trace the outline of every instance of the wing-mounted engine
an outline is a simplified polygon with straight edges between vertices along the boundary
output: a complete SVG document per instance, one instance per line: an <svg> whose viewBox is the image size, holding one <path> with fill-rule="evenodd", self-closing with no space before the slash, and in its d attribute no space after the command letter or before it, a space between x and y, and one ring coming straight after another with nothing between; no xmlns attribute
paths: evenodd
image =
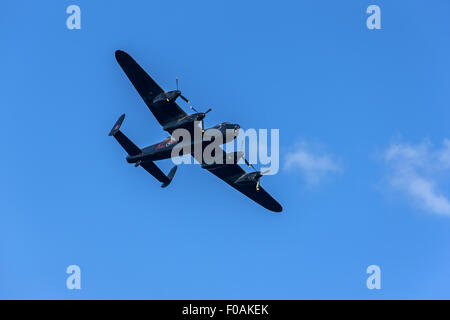
<svg viewBox="0 0 450 320"><path fill-rule="evenodd" d="M235 179L235 183L239 185L256 184L256 190L259 191L260 179L263 175L260 171L256 171L256 172L247 173L241 176L236 180Z"/></svg>
<svg viewBox="0 0 450 320"><path fill-rule="evenodd" d="M270 170L263 171L265 172L258 171L254 168L252 164L250 164L244 156L244 152L240 151L236 151L238 152L233 152L225 154L223 159L222 163L217 163L215 162L211 164L202 163L202 168L213 171L217 169L221 169L225 166L230 165L237 164L241 158L242 158L247 165L255 170L254 172L246 173L238 177L234 182L235 184L240 185L255 185L257 192L260 188L260 178Z"/></svg>
<svg viewBox="0 0 450 320"><path fill-rule="evenodd" d="M188 99L182 95L181 92L178 87L178 76L176 79L176 85L177 89L172 91L167 92L163 92L159 94L152 100L152 104L170 103L173 102L179 97L185 101L187 103L191 102Z"/></svg>
<svg viewBox="0 0 450 320"><path fill-rule="evenodd" d="M224 156L221 163L217 163L215 162L211 164L203 163L201 167L208 170L212 170L216 169L221 168L224 166L233 164L237 164L240 159L244 156L244 153L240 151L236 152L232 152L225 154L224 152Z"/></svg>
<svg viewBox="0 0 450 320"><path fill-rule="evenodd" d="M173 121L170 121L163 126L163 129L166 131L171 132L178 128L192 129L194 122L199 121L202 125L202 132L204 132L204 118L208 112L212 111L212 108L211 108L204 112L197 111L194 107L190 106L190 108L196 112L196 113L179 118L173 118ZM185 97L184 97L178 87L178 78L176 78L176 85L177 89L167 92L162 92L155 96L151 101L151 105L157 107L162 107L166 104L175 103L176 99L179 97L187 103L191 102Z"/></svg>
<svg viewBox="0 0 450 320"><path fill-rule="evenodd" d="M170 132L175 130L176 129L180 128L191 129L196 121L201 122L202 126L202 131L204 131L204 119L207 113L211 111L212 111L212 107L205 112L198 112L184 117L171 122L170 122L163 127L163 130Z"/></svg>
<svg viewBox="0 0 450 320"><path fill-rule="evenodd" d="M172 90L174 91L164 92L159 94L153 99L152 104L168 103L173 102L179 97L181 98L188 103L189 103L189 99L188 101L181 93L181 91L177 90Z"/></svg>
<svg viewBox="0 0 450 320"><path fill-rule="evenodd" d="M242 157L244 161L248 166L253 168L255 170L254 172L246 173L242 175L233 182L237 184L242 185L255 184L256 190L257 191L261 190L260 189L260 180L262 176L270 171L271 170L267 170L263 172L259 171L257 171L255 167L242 155Z"/></svg>

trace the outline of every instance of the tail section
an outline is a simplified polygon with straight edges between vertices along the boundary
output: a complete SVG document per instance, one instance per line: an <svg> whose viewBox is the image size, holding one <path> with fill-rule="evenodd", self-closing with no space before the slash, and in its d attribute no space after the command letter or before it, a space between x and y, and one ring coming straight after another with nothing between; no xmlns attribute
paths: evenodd
<svg viewBox="0 0 450 320"><path fill-rule="evenodd" d="M136 156L142 153L142 150L138 147L127 137L119 130L125 118L125 113L119 117L119 118L111 130L108 136L113 136L125 150L130 156ZM172 168L167 176L156 166L154 162L150 161L140 161L135 164L143 168L163 184L160 186L164 188L170 184L174 176L177 169L177 165Z"/></svg>
<svg viewBox="0 0 450 320"><path fill-rule="evenodd" d="M168 179L169 180L165 182L160 186L163 188L167 187L171 182L176 172L177 168L177 166L174 166L169 172L167 177Z"/></svg>
<svg viewBox="0 0 450 320"><path fill-rule="evenodd" d="M111 130L109 134L109 136L113 136L119 143L127 152L129 155L134 156L140 154L141 152L140 148L139 148L120 131L120 128L125 117L125 113L119 117L119 118L112 129Z"/></svg>
<svg viewBox="0 0 450 320"><path fill-rule="evenodd" d="M111 130L109 134L109 136L114 136L119 130L125 118L125 114L122 114L116 122L112 129Z"/></svg>

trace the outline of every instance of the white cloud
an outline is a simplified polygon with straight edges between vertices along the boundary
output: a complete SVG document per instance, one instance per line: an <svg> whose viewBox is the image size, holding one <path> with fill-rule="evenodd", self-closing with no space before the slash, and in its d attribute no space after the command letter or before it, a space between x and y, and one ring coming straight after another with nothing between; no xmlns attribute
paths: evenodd
<svg viewBox="0 0 450 320"><path fill-rule="evenodd" d="M433 151L432 145L427 141L417 145L413 145L401 143L393 144L386 150L384 158L390 168L389 183L394 187L408 195L417 203L426 210L437 214L450 215L450 202L447 196L441 190L439 183L440 179L449 173L450 165L450 140L445 139L442 148Z"/></svg>
<svg viewBox="0 0 450 320"><path fill-rule="evenodd" d="M322 182L325 177L333 173L340 172L341 168L332 155L320 152L310 150L311 148L304 142L299 145L298 150L288 153L287 154L284 162L286 170L287 169L297 170L302 175L309 186L315 186Z"/></svg>

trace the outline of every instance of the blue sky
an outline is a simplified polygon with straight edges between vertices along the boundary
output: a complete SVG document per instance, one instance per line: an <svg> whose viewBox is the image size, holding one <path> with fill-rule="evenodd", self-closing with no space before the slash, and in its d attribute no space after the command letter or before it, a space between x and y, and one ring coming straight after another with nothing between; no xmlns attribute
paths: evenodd
<svg viewBox="0 0 450 320"><path fill-rule="evenodd" d="M333 299L449 298L450 273L449 157L450 52L448 15L450 4L446 1L181 1L100 1L12 2L3 3L0 24L2 43L1 88L3 155L0 159L0 298L65 299ZM228 120L245 128L279 128L280 136L281 170L277 175L263 178L262 184L284 207L283 215L269 213L197 166L180 167L172 184L166 190L145 171L126 164L124 150L107 134L120 113L128 114L122 129L139 147L160 141L166 136L114 59L115 49L128 51L167 91L173 89L178 75L183 92L198 109L215 108L205 119L208 126ZM72 264L81 266L82 290L67 290L65 269ZM82 15L81 30L66 29L66 7L72 4L80 5ZM371 4L380 5L382 30L366 29L366 8ZM381 266L381 290L366 289L366 268L373 264ZM167 161L159 165L166 173L172 164Z"/></svg>

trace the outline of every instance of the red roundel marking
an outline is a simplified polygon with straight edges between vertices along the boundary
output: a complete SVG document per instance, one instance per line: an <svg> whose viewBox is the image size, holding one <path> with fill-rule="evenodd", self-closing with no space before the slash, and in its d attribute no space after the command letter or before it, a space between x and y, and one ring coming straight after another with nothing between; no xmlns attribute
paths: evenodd
<svg viewBox="0 0 450 320"><path fill-rule="evenodd" d="M119 129L120 127L120 125L117 125L115 128L115 130Z"/></svg>

